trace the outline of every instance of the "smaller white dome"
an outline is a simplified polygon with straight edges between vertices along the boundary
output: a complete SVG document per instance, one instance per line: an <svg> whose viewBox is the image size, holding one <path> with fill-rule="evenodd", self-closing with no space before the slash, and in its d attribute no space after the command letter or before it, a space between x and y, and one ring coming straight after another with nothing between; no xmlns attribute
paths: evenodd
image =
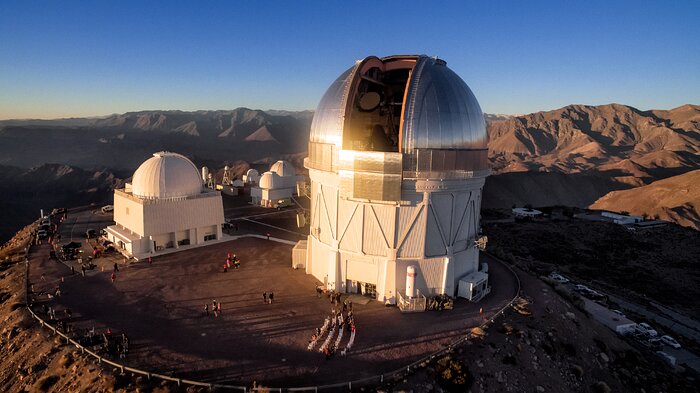
<svg viewBox="0 0 700 393"><path fill-rule="evenodd" d="M283 177L289 177L296 176L296 172L292 164L287 161L279 160L271 166L270 171L275 173Z"/></svg>
<svg viewBox="0 0 700 393"><path fill-rule="evenodd" d="M250 169L246 172L246 176L251 177L258 177L260 176L258 171L255 169Z"/></svg>
<svg viewBox="0 0 700 393"><path fill-rule="evenodd" d="M149 199L171 198L192 196L201 193L202 187L202 182L199 171L195 165L187 158L177 153L165 152L158 152L139 166L134 173L132 181L132 195L139 197Z"/></svg>
<svg viewBox="0 0 700 393"><path fill-rule="evenodd" d="M278 174L274 172L268 171L263 174L260 178L259 187L263 189L272 189L283 188L283 183L282 179Z"/></svg>

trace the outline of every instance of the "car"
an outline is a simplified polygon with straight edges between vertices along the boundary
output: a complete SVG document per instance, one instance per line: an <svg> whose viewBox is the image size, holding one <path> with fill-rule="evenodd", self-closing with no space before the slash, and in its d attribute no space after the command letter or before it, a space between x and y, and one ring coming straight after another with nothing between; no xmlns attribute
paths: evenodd
<svg viewBox="0 0 700 393"><path fill-rule="evenodd" d="M85 234L85 237L89 239L97 236L97 232L93 229L88 229Z"/></svg>
<svg viewBox="0 0 700 393"><path fill-rule="evenodd" d="M222 229L231 229L233 228L233 224L229 222L224 222L222 225Z"/></svg>
<svg viewBox="0 0 700 393"><path fill-rule="evenodd" d="M112 205L106 205L101 208L101 211L104 213L112 212L114 210L114 206Z"/></svg>
<svg viewBox="0 0 700 393"><path fill-rule="evenodd" d="M563 283L562 284L570 282L569 281L569 279L557 273L551 273L549 276L549 278L559 283Z"/></svg>
<svg viewBox="0 0 700 393"><path fill-rule="evenodd" d="M612 309L611 312L623 318L627 317L626 316L622 311L616 309Z"/></svg>
<svg viewBox="0 0 700 393"><path fill-rule="evenodd" d="M676 366L676 358L673 356L665 352L661 351L656 351L656 354L660 357L667 363L672 366Z"/></svg>
<svg viewBox="0 0 700 393"><path fill-rule="evenodd" d="M56 215L63 214L67 213L67 209L65 208L54 208L51 213L52 215Z"/></svg>
<svg viewBox="0 0 700 393"><path fill-rule="evenodd" d="M37 236L39 239L43 239L47 237L48 236L48 232L47 231L42 229L37 232Z"/></svg>
<svg viewBox="0 0 700 393"><path fill-rule="evenodd" d="M664 335L660 337L660 339L663 343L672 347L676 349L680 349L681 345L673 338L672 337L667 335Z"/></svg>
<svg viewBox="0 0 700 393"><path fill-rule="evenodd" d="M652 328L649 324L643 322L638 324L638 328L643 331L650 335L652 337L656 337L658 336L658 332Z"/></svg>

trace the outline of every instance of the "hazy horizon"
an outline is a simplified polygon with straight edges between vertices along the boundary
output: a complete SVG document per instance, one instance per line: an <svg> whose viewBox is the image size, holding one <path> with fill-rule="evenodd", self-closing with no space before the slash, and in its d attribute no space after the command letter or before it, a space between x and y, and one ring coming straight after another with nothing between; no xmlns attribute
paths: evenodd
<svg viewBox="0 0 700 393"><path fill-rule="evenodd" d="M313 110L330 83L356 60L371 55L413 54L420 53L441 57L471 87L486 114L523 114L554 109L576 103L599 105L615 102L643 109L667 109L700 102L700 53L695 37L700 36L700 27L694 19L700 12L700 2L588 2L584 7L552 1L533 3L445 2L438 5L359 2L351 4L301 3L292 8L282 2L252 3L170 4L166 7L136 2L102 3L6 3L0 15L0 54L0 119L48 119L101 116L157 108L192 111L202 108L273 108L277 110Z"/></svg>

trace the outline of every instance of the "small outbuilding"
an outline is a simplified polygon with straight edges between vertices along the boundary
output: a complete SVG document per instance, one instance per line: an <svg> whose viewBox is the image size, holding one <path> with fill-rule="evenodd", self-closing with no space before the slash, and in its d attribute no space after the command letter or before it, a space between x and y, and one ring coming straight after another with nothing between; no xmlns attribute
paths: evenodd
<svg viewBox="0 0 700 393"><path fill-rule="evenodd" d="M124 189L115 189L114 194L114 219L116 224L106 228L107 236L123 253L138 258L169 249L177 249L184 246L197 245L222 238L221 226L224 221L223 206L220 192L204 187L197 167L187 158L179 154L162 151L154 154L135 171L131 183L127 183Z"/></svg>

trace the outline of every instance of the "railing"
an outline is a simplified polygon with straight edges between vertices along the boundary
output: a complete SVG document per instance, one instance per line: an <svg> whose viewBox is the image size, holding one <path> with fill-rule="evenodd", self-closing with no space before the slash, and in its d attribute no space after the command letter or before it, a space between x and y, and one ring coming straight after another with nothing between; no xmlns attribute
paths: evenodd
<svg viewBox="0 0 700 393"><path fill-rule="evenodd" d="M398 292L398 300L397 304L399 308L402 312L421 312L426 311L427 300L425 296L421 294L419 290L417 290L417 297L405 298Z"/></svg>
<svg viewBox="0 0 700 393"><path fill-rule="evenodd" d="M346 390L350 391L354 388L380 385L387 381L397 381L402 379L413 371L426 366L430 361L451 351L457 346L470 339L472 333L468 333L446 347L422 358L406 366L387 373L356 380L325 385L287 388L253 387L249 388L245 386L209 383L205 382L173 377L140 369L127 366L104 357L97 353L88 349L36 315L30 306L29 285L29 262L28 259L25 263L25 303L31 316L38 321L41 326L49 329L72 345L83 354L89 355L96 359L100 364L104 363L119 369L122 373L129 372L145 376L149 380L153 378L173 382L179 386L186 385L205 387L211 391L215 389L228 390L237 390L245 393L249 391L261 393L266 392L317 392L321 390L337 391ZM511 307L520 294L521 284L517 275L508 264L488 254L493 258L504 265L516 278L517 290L515 297L495 313L494 316L478 326L483 329L490 324L508 308Z"/></svg>
<svg viewBox="0 0 700 393"><path fill-rule="evenodd" d="M127 192L122 189L115 189L114 193L136 202L144 204L149 204L158 203L164 201L181 201L195 199L206 198L220 196L221 193L219 191L215 191L208 189L203 188L204 191L202 193L194 195L177 197L153 198L142 198L135 196L131 193Z"/></svg>

